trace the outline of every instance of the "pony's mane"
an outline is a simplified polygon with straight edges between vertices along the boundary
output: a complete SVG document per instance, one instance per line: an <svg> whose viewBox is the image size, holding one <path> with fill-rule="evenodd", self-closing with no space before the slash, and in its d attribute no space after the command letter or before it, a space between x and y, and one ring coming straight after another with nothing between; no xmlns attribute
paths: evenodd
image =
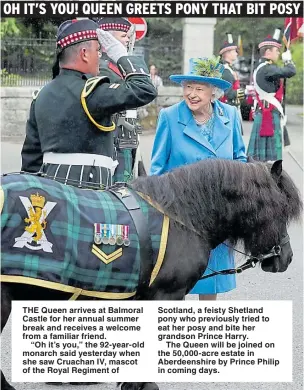
<svg viewBox="0 0 304 390"><path fill-rule="evenodd" d="M292 180L287 173L283 172L278 183L276 183L270 172L271 165L263 163L244 163L236 161L216 159L206 159L195 164L187 165L160 176L154 176L139 178L131 184L134 189L147 195L160 206L165 213L201 234L208 232L210 240L219 241L219 231L225 231L226 237L233 242L243 238L246 250L252 251L253 246L266 248L278 239L281 223L287 223L291 220L298 218L301 212L301 201L299 193ZM215 225L219 229L214 229Z"/></svg>

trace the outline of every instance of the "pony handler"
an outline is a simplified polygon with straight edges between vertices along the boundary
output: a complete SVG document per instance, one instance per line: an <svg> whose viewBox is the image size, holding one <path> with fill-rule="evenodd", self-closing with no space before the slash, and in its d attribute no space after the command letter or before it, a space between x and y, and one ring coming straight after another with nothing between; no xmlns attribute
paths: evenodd
<svg viewBox="0 0 304 390"><path fill-rule="evenodd" d="M269 272L283 272L288 268L293 255L286 228L289 222L299 217L302 207L299 193L291 179L282 169L282 161L277 161L273 165L262 163L243 163L235 161L215 159L207 159L195 164L182 167L164 175L138 178L130 187L111 188L107 191L91 191L65 185L36 175L18 174L5 175L2 179L2 204L1 224L2 228L1 323L3 329L10 314L12 300L119 299L164 300L181 300L193 287L207 267L210 251L220 243L229 240L233 246L239 241L243 242L246 253L250 254L251 260L239 269L243 270L260 261L262 270ZM41 209L41 218L32 222L42 225L42 239L35 241L36 233L25 230L31 210L37 213L37 208ZM157 384L132 382L121 384L121 390L158 390ZM6 380L2 373L1 386L2 390L13 390Z"/></svg>

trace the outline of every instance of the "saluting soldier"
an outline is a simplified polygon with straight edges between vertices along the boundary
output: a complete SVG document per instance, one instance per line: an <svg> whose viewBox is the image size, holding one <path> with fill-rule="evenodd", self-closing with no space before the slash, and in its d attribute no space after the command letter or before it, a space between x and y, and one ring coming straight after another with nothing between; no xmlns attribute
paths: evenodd
<svg viewBox="0 0 304 390"><path fill-rule="evenodd" d="M220 100L225 103L235 106L239 108L241 102L244 98L245 94L244 90L240 87L240 83L238 75L236 71L233 67L233 62L237 59L238 55L237 49L238 49L237 45L233 41L232 33L227 33L227 40L221 48L219 53L221 57L221 62L224 66L224 72L221 78L231 83L232 87L228 89L224 92L224 96Z"/></svg>
<svg viewBox="0 0 304 390"><path fill-rule="evenodd" d="M135 160L137 165L140 164L141 171L144 171L139 149L139 139L138 132L139 126L137 118L137 112L134 110L129 110L116 115L113 119L117 128L114 133L114 146L118 163L113 179L114 182L129 182L138 172L138 166L135 166ZM129 52L132 52L135 39L135 30L130 22L126 18L118 17L105 17L97 20L101 29L110 33L127 48ZM116 62L111 58L105 50L103 50L100 65L100 76L108 76L112 83L121 83L124 77L121 73Z"/></svg>
<svg viewBox="0 0 304 390"><path fill-rule="evenodd" d="M157 93L150 80L147 67L143 60L134 56L129 56L125 47L107 31L100 30L98 25L90 19L83 20L69 20L60 25L57 35L57 60L53 69L53 80L41 89L34 97L26 127L26 136L22 150L22 170L28 172L43 172L46 176L64 183L85 188L103 188L112 184L112 179L117 163L114 157L113 133L115 126L111 119L113 114L145 105L155 99ZM101 47L106 50L109 57L117 64L123 78L118 85L110 81L107 76L99 76L99 63L101 52Z"/></svg>
<svg viewBox="0 0 304 390"><path fill-rule="evenodd" d="M286 117L282 107L282 103L284 92L283 79L293 77L296 73L296 69L289 50L282 53L283 67L279 67L275 64L279 59L281 45L280 40L280 29L276 29L273 37L269 36L258 45L261 57L257 67L253 75L254 86L256 94L256 109L253 126L247 153L256 160L265 161L274 161L282 158L282 147L290 144L286 127Z"/></svg>

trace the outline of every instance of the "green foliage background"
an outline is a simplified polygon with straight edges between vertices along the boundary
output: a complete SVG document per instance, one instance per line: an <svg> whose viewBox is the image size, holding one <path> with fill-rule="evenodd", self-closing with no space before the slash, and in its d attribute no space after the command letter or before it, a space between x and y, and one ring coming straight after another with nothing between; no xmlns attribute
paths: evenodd
<svg viewBox="0 0 304 390"><path fill-rule="evenodd" d="M166 78L168 74L180 72L182 68L183 57L182 48L182 42L183 18L158 18L147 18L148 28L147 38L143 39L139 44L145 47L149 61L149 65L155 64ZM257 50L257 44L268 35L272 35L276 27L284 30L284 18L218 18L215 28L214 39L214 54L217 55L222 44L226 39L226 32L232 33L236 43L239 35L241 35L243 44L244 54L246 57L250 57L253 49L256 56L258 55ZM2 18L0 25L0 35L1 39L12 38L29 38L27 37L55 40L57 26L66 19L60 19L48 20L28 18ZM295 43L292 43L291 49L297 69L297 75L287 81L287 103L292 104L303 104L303 39ZM37 57L46 59L50 63L54 53L44 52L40 46L37 50ZM31 55L36 55L34 46L30 48L24 47L24 53L31 52ZM198 37L197 42L201 46L203 55L204 43L204 37ZM2 43L2 50L5 50L5 44Z"/></svg>
<svg viewBox="0 0 304 390"><path fill-rule="evenodd" d="M292 42L290 49L291 49L293 61L294 61L296 66L297 71L297 75L287 80L286 87L287 92L286 95L286 100L287 104L299 104L303 105L303 47L303 40L293 43Z"/></svg>

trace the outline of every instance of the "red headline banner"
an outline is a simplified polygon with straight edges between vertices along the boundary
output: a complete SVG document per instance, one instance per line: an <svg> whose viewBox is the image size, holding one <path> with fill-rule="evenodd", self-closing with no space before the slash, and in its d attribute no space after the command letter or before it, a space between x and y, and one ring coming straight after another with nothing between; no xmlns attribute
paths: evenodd
<svg viewBox="0 0 304 390"><path fill-rule="evenodd" d="M168 17L248 17L256 16L261 17L292 17L303 16L303 1L263 1L223 2L207 1L209 2L184 1L180 2L176 1L166 2L152 2L148 1L140 2L117 1L112 2L108 1L70 1L66 2L60 1L49 1L45 2L41 1L1 1L1 17L12 17L25 16L46 18L67 17L126 16L157 17L161 16Z"/></svg>

